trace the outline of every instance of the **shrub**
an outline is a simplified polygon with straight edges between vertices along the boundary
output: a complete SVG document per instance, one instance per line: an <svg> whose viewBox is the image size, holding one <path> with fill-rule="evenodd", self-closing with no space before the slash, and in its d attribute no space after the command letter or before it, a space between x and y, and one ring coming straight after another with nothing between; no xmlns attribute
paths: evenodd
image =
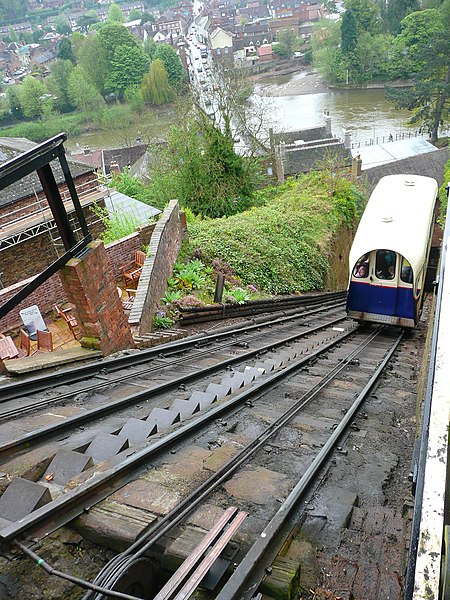
<svg viewBox="0 0 450 600"><path fill-rule="evenodd" d="M153 320L153 327L157 329L167 329L173 326L174 322L172 318L166 315L158 313L159 314L154 315Z"/></svg>
<svg viewBox="0 0 450 600"><path fill-rule="evenodd" d="M195 222L190 225L190 249L201 255L205 263L222 270L226 268L242 281L243 286L251 284L270 294L278 294L321 289L328 266L329 243L343 222L349 226L355 222L362 195L351 182L335 173L322 171L313 172L283 186L281 195L273 198L273 190L265 206L253 208L238 215L225 218Z"/></svg>
<svg viewBox="0 0 450 600"><path fill-rule="evenodd" d="M225 301L228 302L240 304L243 304L251 299L249 294L245 290L241 288L235 288L228 291L225 295Z"/></svg>

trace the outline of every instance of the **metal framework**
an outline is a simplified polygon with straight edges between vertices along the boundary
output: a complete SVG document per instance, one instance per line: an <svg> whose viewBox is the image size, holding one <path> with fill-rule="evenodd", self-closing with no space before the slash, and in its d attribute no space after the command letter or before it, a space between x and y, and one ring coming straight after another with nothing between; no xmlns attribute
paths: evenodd
<svg viewBox="0 0 450 600"><path fill-rule="evenodd" d="M87 245L91 241L91 237L82 208L67 161L63 144L67 137L65 133L61 133L10 160L0 166L0 191L35 171L39 178L60 236L66 252L49 266L16 294L0 307L0 318L4 317L7 313L47 280L72 258L83 254ZM56 159L59 161L81 230L84 239L77 241L74 230L71 226L69 216L62 198L53 172L49 163ZM38 235L38 231L34 231L34 235Z"/></svg>

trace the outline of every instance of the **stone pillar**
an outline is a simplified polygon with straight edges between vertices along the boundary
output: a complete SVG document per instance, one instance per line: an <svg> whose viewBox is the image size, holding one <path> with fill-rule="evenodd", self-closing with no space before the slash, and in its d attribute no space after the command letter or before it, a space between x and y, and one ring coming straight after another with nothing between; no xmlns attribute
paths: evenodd
<svg viewBox="0 0 450 600"><path fill-rule="evenodd" d="M355 182L360 175L361 175L362 169L362 160L359 154L353 158L352 163L352 178Z"/></svg>
<svg viewBox="0 0 450 600"><path fill-rule="evenodd" d="M328 136L330 137L332 136L331 129L331 117L329 113L329 111L324 111L323 115L324 117L325 130Z"/></svg>
<svg viewBox="0 0 450 600"><path fill-rule="evenodd" d="M84 347L100 349L105 356L120 350L135 347L127 317L124 311L103 242L97 240L88 244L86 254L81 258L71 259L60 271L61 280L68 299L74 306L73 311L77 320L82 333L80 343Z"/></svg>
<svg viewBox="0 0 450 600"><path fill-rule="evenodd" d="M345 129L344 131L343 129L344 139L344 148L346 149L350 149L351 147L351 132L349 129Z"/></svg>

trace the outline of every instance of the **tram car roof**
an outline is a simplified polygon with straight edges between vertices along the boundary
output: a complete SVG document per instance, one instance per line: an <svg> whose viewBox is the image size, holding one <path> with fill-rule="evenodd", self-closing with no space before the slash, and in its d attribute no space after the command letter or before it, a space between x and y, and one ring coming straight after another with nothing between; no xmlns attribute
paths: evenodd
<svg viewBox="0 0 450 600"><path fill-rule="evenodd" d="M386 176L381 178L371 195L359 224L350 253L349 261L351 270L359 258L371 251L381 249L387 249L399 253L409 261L415 273L425 259L426 255L428 238L430 233L430 224L433 218L435 201L438 193L438 185L435 179L423 176L402 174Z"/></svg>

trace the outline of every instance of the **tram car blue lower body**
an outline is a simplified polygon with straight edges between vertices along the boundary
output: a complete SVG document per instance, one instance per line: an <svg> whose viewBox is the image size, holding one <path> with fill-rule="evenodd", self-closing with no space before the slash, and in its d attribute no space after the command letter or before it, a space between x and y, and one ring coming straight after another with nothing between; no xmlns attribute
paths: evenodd
<svg viewBox="0 0 450 600"><path fill-rule="evenodd" d="M352 280L349 285L347 301L347 312L349 317L362 322L371 322L389 324L412 329L416 325L418 316L418 299L414 298L413 289L409 287L376 285L369 282L361 282Z"/></svg>

